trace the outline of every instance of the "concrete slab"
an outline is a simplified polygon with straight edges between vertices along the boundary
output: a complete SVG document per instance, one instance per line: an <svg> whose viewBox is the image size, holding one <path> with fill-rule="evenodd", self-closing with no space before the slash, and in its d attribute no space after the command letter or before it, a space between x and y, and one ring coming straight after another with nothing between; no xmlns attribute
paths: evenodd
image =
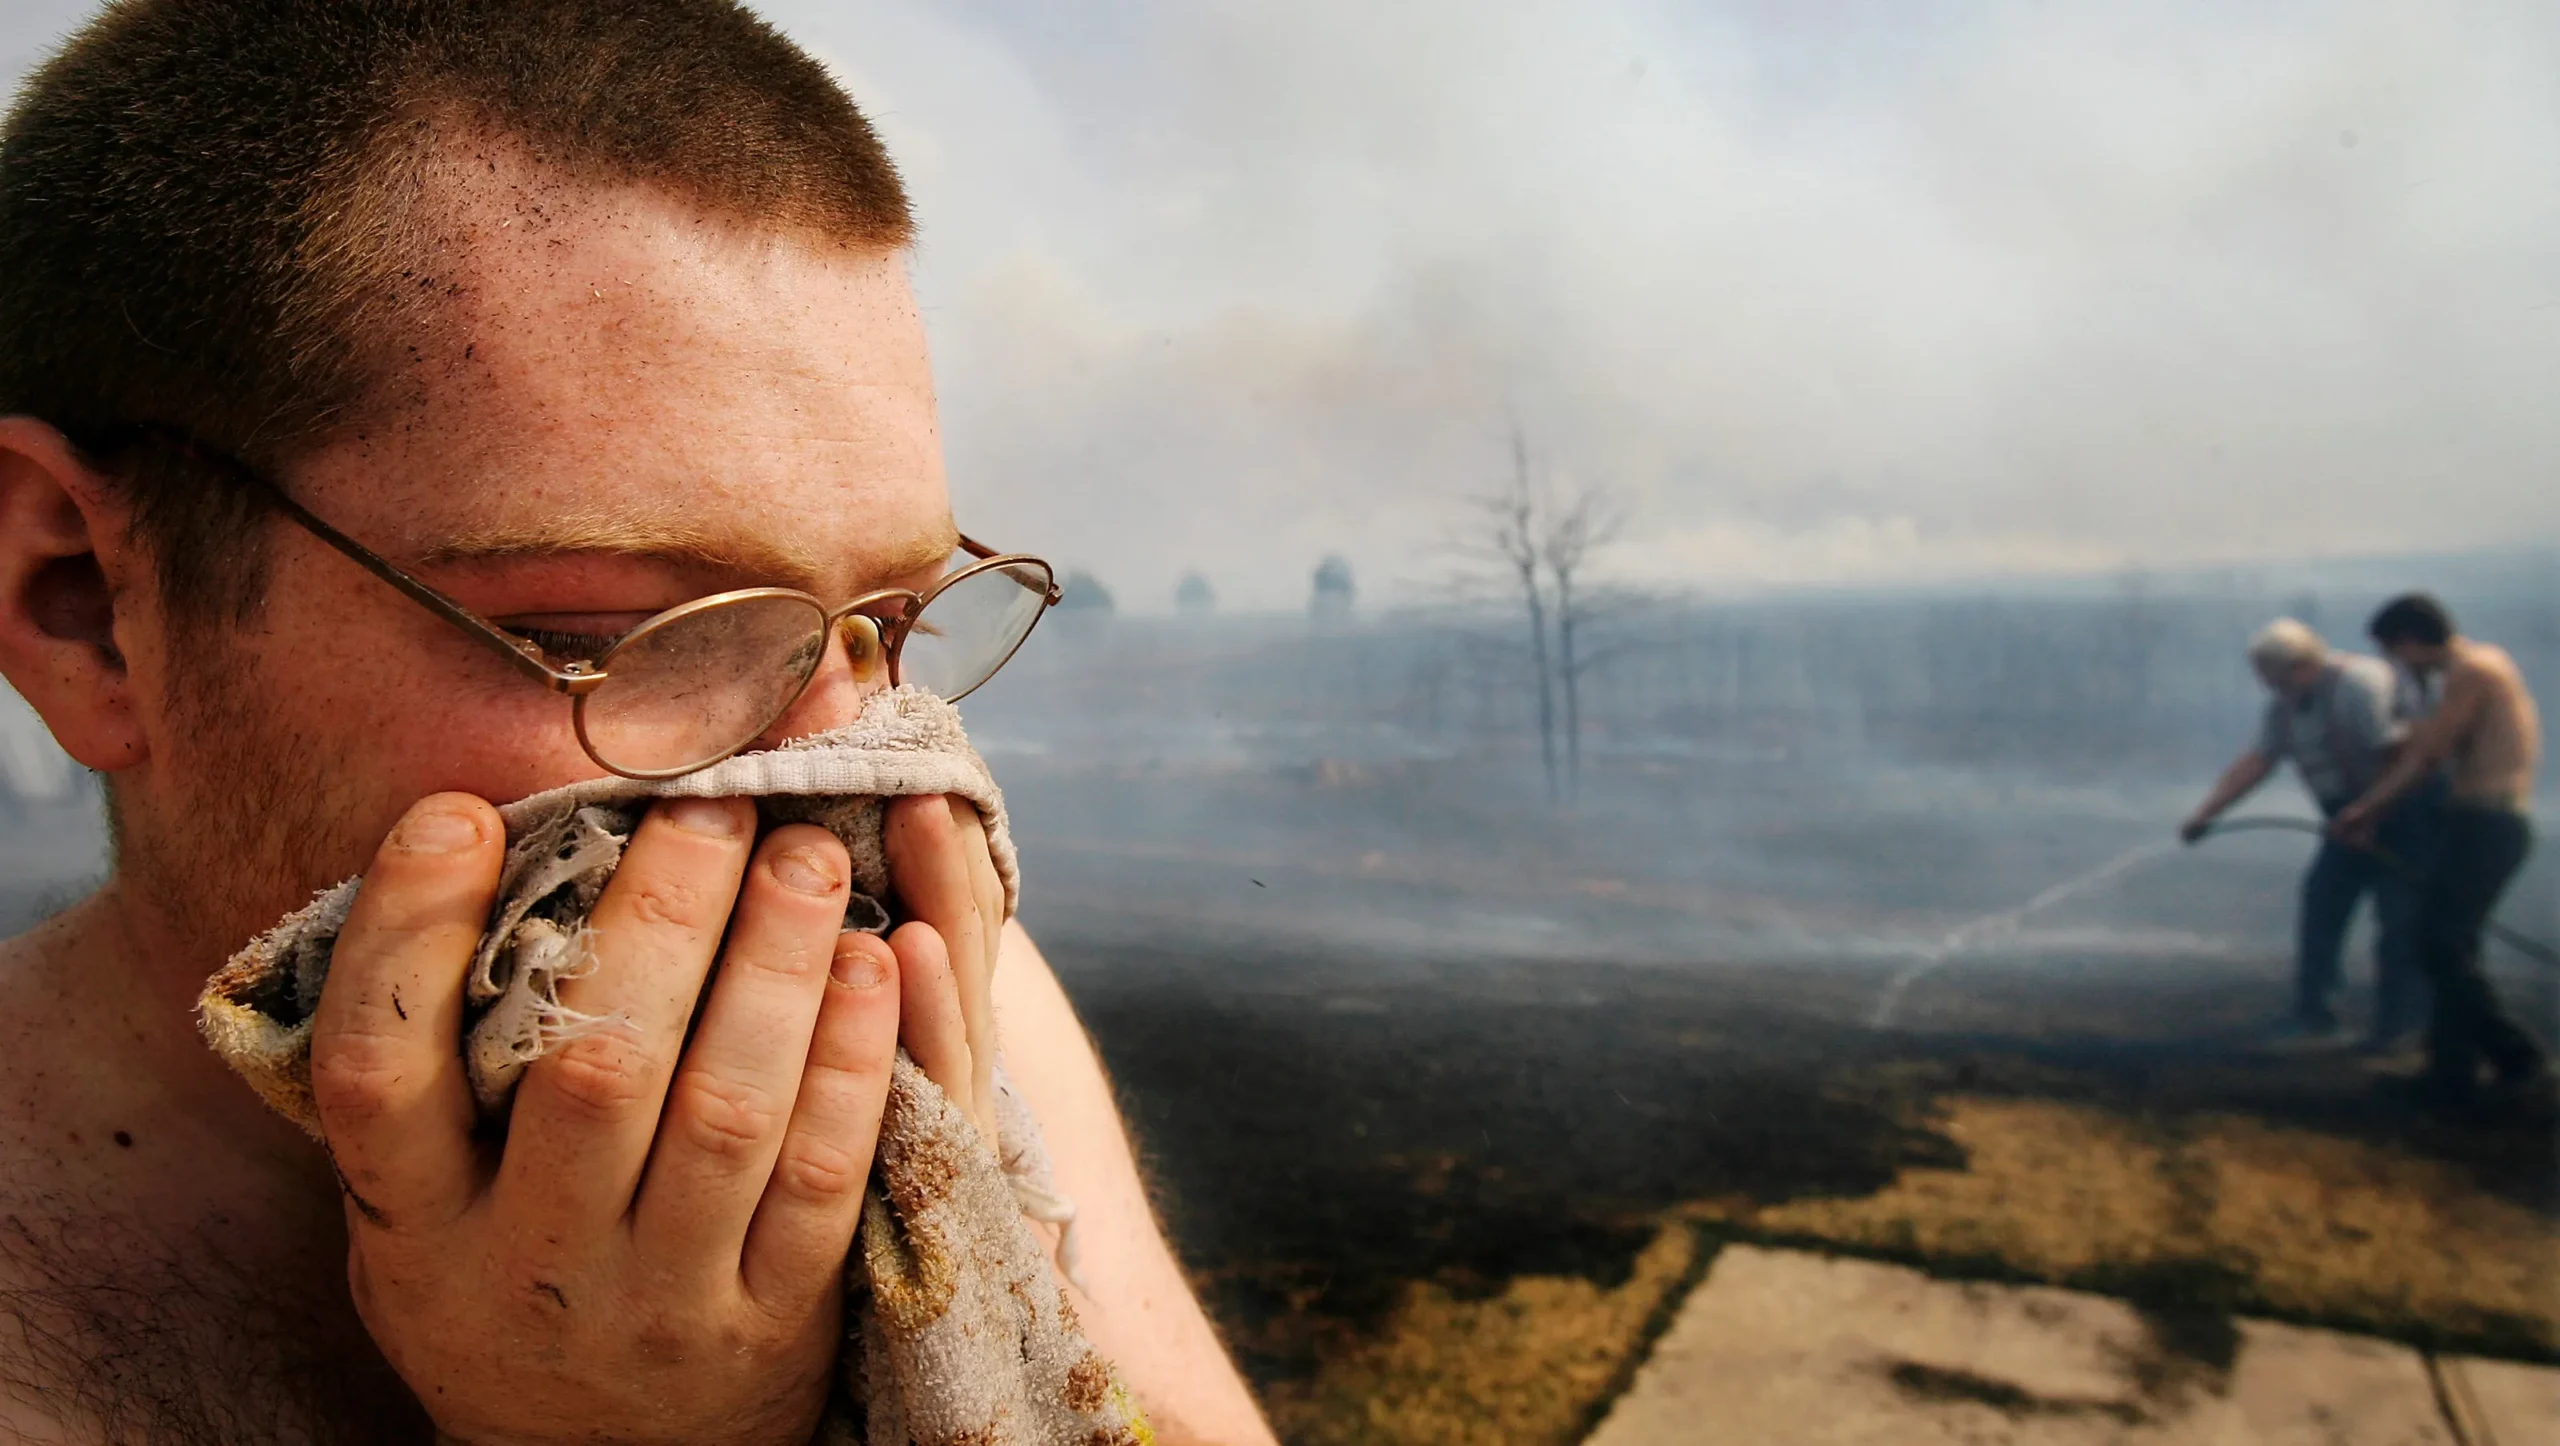
<svg viewBox="0 0 2560 1446"><path fill-rule="evenodd" d="M2448 1357L2438 1360L2447 1405L2462 1429L2465 1446L2560 1446L2560 1369L2472 1358Z"/></svg>
<svg viewBox="0 0 2560 1446"><path fill-rule="evenodd" d="M2323 1446L2371 1443L2436 1443L2461 1446L2443 1415L2424 1357L2410 1348L2373 1338L2243 1319L2234 1323L2239 1337L2235 1364L2219 1400L2196 1400L2184 1421L2167 1418L2164 1440L2210 1442L2220 1446Z"/></svg>
<svg viewBox="0 0 2560 1446"><path fill-rule="evenodd" d="M2149 1316L2113 1299L2069 1291L1940 1281L1898 1266L1733 1245L1724 1250L1589 1446L1666 1446L1690 1442L1737 1446L2170 1446L2458 1446L2442 1417L2423 1359L2390 1343L2266 1323Z"/></svg>

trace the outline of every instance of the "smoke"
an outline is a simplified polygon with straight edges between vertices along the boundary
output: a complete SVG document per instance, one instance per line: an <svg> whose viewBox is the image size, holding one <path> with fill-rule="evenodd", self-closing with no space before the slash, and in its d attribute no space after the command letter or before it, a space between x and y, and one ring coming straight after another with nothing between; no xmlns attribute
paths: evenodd
<svg viewBox="0 0 2560 1446"><path fill-rule="evenodd" d="M1224 598L1293 604L1317 555L1339 546L1376 578L1414 575L1455 491L1500 469L1504 416L1520 414L1550 467L1611 477L1640 499L1650 548L1626 565L1664 581L1865 580L2480 544L2560 533L2547 462L2560 431L2540 384L2560 356L2560 16L2540 5L1965 5L1348 4L1202 5L1139 2L1049 14L1023 7L773 6L872 102L916 179L928 234L919 272L941 347L955 476L979 526L1076 555L1148 601L1192 564L1215 569Z"/></svg>
<svg viewBox="0 0 2560 1446"><path fill-rule="evenodd" d="M1609 479L1637 502L1645 543L1621 568L1665 585L1913 579L2542 541L2560 537L2560 413L2546 398L2560 343L2560 11L2532 0L2413 6L2366 0L1979 3L1355 0L1255 4L1117 0L1060 8L1002 0L765 0L763 12L832 62L879 121L917 188L925 229L917 273L936 342L957 500L972 532L1096 569L1129 604L1163 609L1186 569L1206 569L1228 606L1298 606L1319 557L1344 551L1371 585L1424 577L1456 494L1501 471L1506 420L1518 416L1546 468ZM14 44L61 27L79 6L20 0Z"/></svg>

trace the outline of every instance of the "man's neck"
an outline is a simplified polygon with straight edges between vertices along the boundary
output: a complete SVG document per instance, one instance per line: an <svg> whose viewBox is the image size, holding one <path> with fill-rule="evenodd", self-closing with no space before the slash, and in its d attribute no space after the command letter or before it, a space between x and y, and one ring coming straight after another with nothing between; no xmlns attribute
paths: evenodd
<svg viewBox="0 0 2560 1446"><path fill-rule="evenodd" d="M243 1164L265 1164L299 1173L308 1168L309 1146L298 1131L275 1115L205 1046L195 1027L195 1001L206 977L221 961L165 911L137 898L122 879L111 879L97 893L0 949L14 1008L0 1031L0 1043L27 1059L50 1058L88 1082L91 1099L158 1118L183 1117L188 1129L224 1141Z"/></svg>

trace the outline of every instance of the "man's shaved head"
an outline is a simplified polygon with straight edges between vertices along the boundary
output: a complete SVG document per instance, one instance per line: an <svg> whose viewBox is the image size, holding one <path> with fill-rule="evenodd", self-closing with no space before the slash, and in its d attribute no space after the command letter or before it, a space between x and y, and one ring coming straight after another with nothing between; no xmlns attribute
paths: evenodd
<svg viewBox="0 0 2560 1446"><path fill-rule="evenodd" d="M902 183L871 127L819 64L730 0L118 0L26 84L0 150L0 415L31 414L92 443L141 422L173 426L265 466L291 460L344 426L401 403L400 378L465 280L458 239L430 204L439 174L512 156L573 189L628 183L668 192L709 215L825 247L888 252L908 243L912 224ZM240 610L256 595L250 505L204 471L164 461L121 469L172 608ZM538 191L519 200L530 216L546 206Z"/></svg>

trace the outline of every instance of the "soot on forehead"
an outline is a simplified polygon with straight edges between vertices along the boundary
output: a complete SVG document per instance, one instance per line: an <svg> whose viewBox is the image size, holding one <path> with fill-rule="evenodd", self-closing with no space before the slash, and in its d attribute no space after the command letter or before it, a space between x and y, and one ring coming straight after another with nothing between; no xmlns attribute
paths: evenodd
<svg viewBox="0 0 2560 1446"><path fill-rule="evenodd" d="M377 147L373 180L325 238L356 255L365 278L340 309L370 358L375 383L362 411L377 431L426 425L418 415L472 400L471 393L494 385L490 354L521 338L527 323L581 281L595 291L610 278L574 276L595 229L630 228L649 188L641 181L586 175L458 105L430 107Z"/></svg>
<svg viewBox="0 0 2560 1446"><path fill-rule="evenodd" d="M908 515L946 514L922 327L894 256L874 255L849 268L792 229L744 221L650 184L579 175L513 138L448 127L446 143L422 131L418 158L381 202L392 246L374 288L376 383L329 443L352 459L321 486L364 489L380 500L348 508L370 541L430 554L468 535L583 533L562 520L642 518L650 530L812 538L845 565L806 584L830 592L881 584L865 542L906 528ZM858 514L876 520L865 536L835 521Z"/></svg>

